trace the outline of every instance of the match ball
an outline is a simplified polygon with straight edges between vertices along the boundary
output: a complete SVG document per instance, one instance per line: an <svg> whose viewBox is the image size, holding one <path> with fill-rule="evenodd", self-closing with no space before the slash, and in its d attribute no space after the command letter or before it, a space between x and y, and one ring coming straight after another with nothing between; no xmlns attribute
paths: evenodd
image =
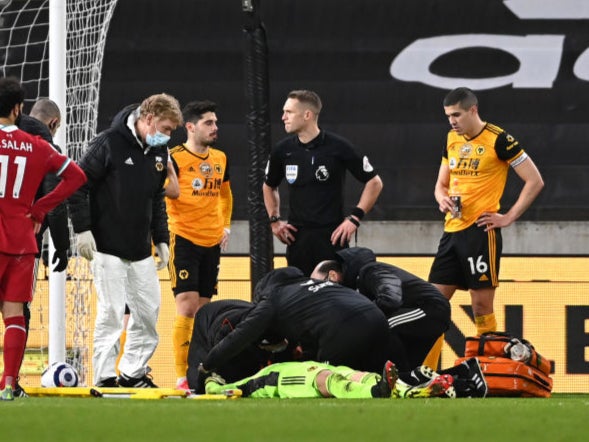
<svg viewBox="0 0 589 442"><path fill-rule="evenodd" d="M51 365L42 373L41 382L41 387L77 387L79 380L79 376L75 368L70 364L63 362L56 362Z"/></svg>

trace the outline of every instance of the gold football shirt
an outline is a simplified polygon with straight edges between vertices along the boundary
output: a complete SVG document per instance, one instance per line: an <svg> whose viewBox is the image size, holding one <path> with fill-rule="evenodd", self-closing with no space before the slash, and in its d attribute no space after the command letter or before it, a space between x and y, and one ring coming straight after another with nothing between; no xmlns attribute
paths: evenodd
<svg viewBox="0 0 589 442"><path fill-rule="evenodd" d="M515 166L526 159L527 155L521 147L516 139L497 126L487 123L482 131L472 139L468 139L452 130L448 134L446 147L442 159L442 164L447 164L450 170L449 194L456 193L460 195L462 204L462 218L452 218L450 212L445 217L445 231L452 232L463 230L472 225L483 212L497 212L500 207L500 202L505 186L510 165Z"/></svg>

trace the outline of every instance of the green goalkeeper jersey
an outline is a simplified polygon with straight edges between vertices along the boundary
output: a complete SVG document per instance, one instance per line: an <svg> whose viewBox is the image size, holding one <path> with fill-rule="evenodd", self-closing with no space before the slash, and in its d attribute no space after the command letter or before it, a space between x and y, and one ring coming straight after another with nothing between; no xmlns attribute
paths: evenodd
<svg viewBox="0 0 589 442"><path fill-rule="evenodd" d="M244 397L259 398L318 398L323 397L315 382L318 374L325 369L332 372L328 386L330 393L337 397L362 398L372 398L371 388L377 380L377 376L371 373L367 373L360 382L352 381L347 377L356 371L348 367L342 366L334 366L313 361L289 362L272 364L262 369L252 376L230 384L220 385L213 382L207 384L206 389L209 394L221 393L225 390L240 389Z"/></svg>

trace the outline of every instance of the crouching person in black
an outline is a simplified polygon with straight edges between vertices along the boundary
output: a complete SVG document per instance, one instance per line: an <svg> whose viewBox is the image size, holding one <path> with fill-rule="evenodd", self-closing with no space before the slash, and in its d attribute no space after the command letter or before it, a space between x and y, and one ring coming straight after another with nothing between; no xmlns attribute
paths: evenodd
<svg viewBox="0 0 589 442"><path fill-rule="evenodd" d="M232 332L235 328L250 312L256 306L252 303L241 300L220 300L205 305L199 309L195 318L193 332L189 348L187 378L190 389L199 394L204 393L204 378L198 368L205 360L210 350ZM244 347L240 352L217 367L217 373L228 382L233 382L252 375L269 363L293 360L295 356L293 352L294 350L283 338L267 334L258 341Z"/></svg>
<svg viewBox="0 0 589 442"><path fill-rule="evenodd" d="M270 330L276 335L283 336L290 342L300 344L304 350L305 359L329 363L333 365L346 365L359 370L379 372L388 358L390 352L388 326L385 316L374 304L354 291L329 281L317 281L305 276L298 268L287 267L272 271L259 281L255 289L254 298L255 306L237 326L209 352L201 368L202 373L214 371L253 343L258 342L262 336Z"/></svg>
<svg viewBox="0 0 589 442"><path fill-rule="evenodd" d="M448 329L450 322L450 305L447 299L430 283L398 267L376 261L376 256L369 248L354 247L336 252L338 256L338 261L324 261L318 264L311 275L314 278L336 282L358 291L377 305L387 318L391 337L392 353L390 357L400 370L409 370L422 364L435 340Z"/></svg>

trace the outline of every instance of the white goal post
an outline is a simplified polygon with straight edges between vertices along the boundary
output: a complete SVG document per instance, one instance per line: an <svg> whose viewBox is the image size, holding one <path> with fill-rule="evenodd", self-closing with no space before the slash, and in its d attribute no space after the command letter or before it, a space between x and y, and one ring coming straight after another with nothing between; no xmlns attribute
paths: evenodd
<svg viewBox="0 0 589 442"><path fill-rule="evenodd" d="M72 159L78 160L96 133L100 83L104 51L107 33L117 0L0 0L0 76L14 76L20 79L27 91L26 110L40 97L49 97L58 104L63 113L61 128L57 133L55 142L63 148ZM75 238L71 234L72 254L67 272L49 274L49 363L68 359L78 370L80 375L80 384L84 385L89 373L90 326L89 322L92 287L91 275L86 260L76 257ZM66 356L66 338L68 342L68 353Z"/></svg>

